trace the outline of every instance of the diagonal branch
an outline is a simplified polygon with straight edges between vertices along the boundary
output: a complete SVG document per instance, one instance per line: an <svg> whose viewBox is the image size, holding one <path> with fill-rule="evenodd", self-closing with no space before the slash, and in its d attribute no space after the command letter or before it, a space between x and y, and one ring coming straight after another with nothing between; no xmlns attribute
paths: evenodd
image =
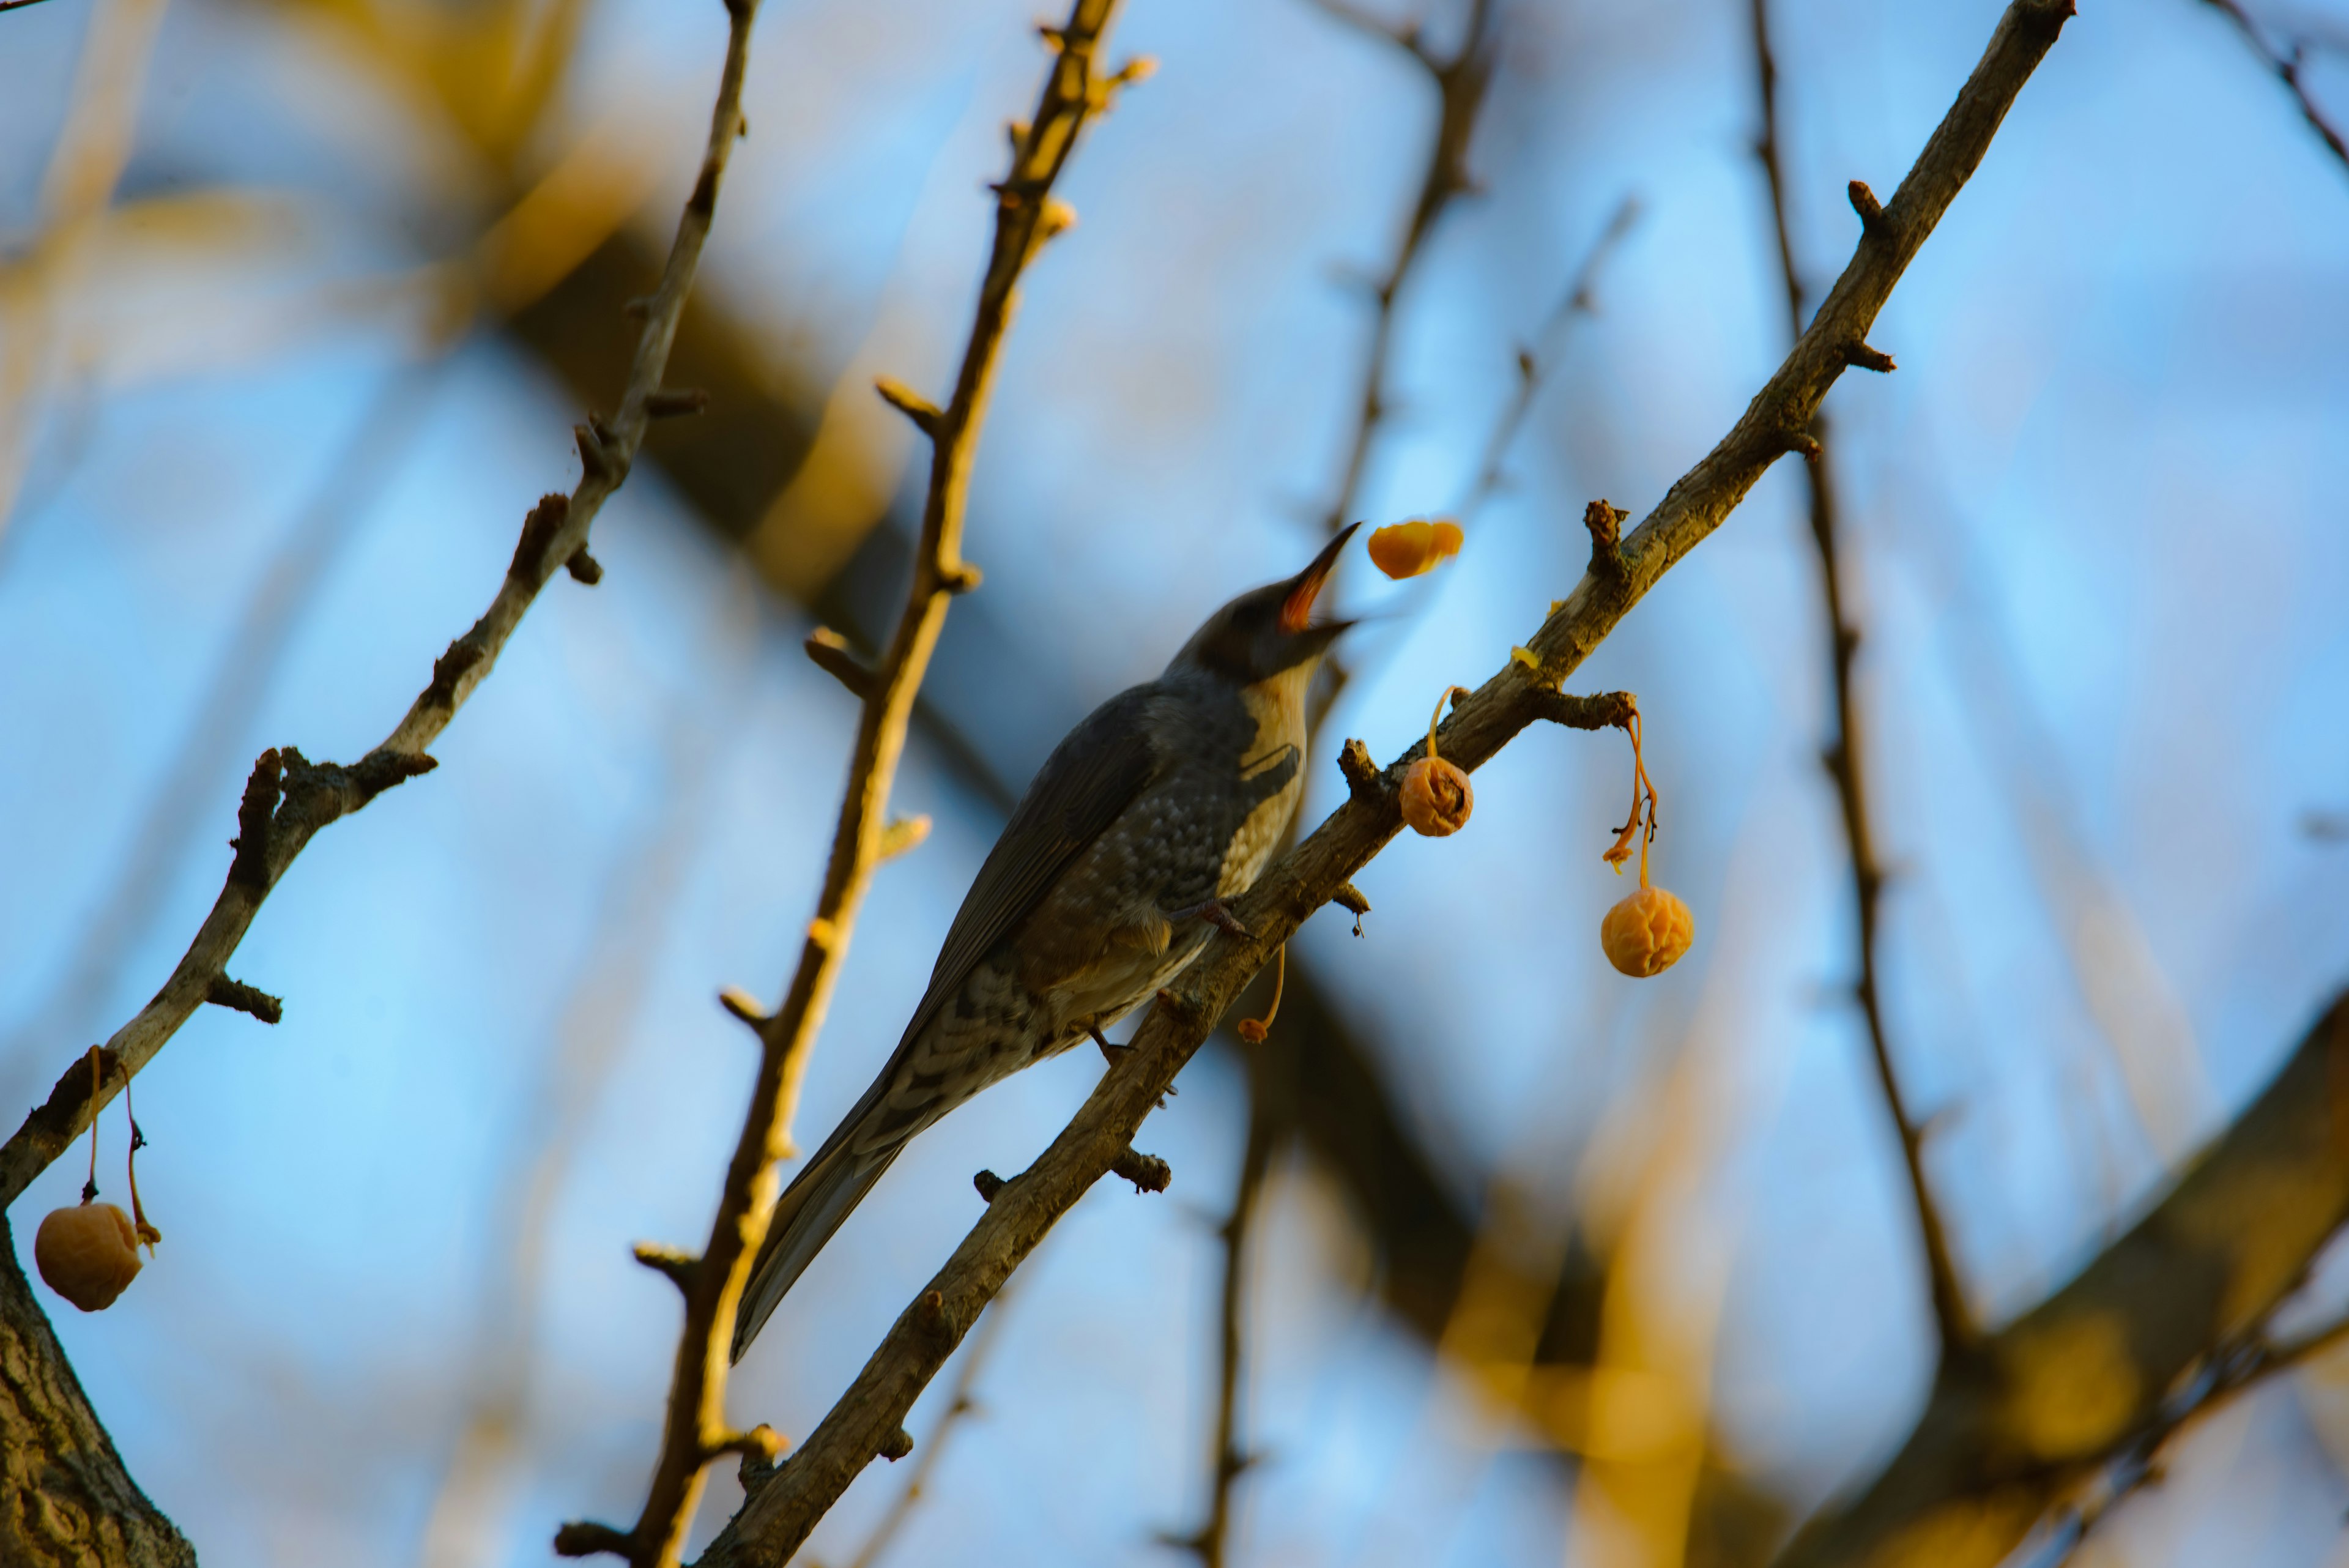
<svg viewBox="0 0 2349 1568"><path fill-rule="evenodd" d="M1110 1167L1254 972L1400 831L1401 770L1426 750L1422 740L1382 772L1354 742L1351 796L1242 898L1235 911L1249 935L1221 933L1151 1012L1122 1063L1107 1073L1073 1119L1032 1167L1006 1186L918 1298L905 1310L842 1398L797 1452L760 1482L701 1561L709 1568L776 1564L787 1559L884 1443L988 1303L1052 1226ZM2072 14L2070 0L2014 0L2002 18L1985 54L1890 203L1876 211L1854 256L1813 322L1727 436L1675 485L1620 548L1619 574L1586 577L1536 632L1526 652L1537 671L1514 657L1453 711L1440 732L1441 754L1468 769L1483 764L1526 726L1559 711L1582 714L1555 690L1673 565L1712 534L1774 462L1807 443L1806 429L1896 283L1987 151L2005 113Z"/></svg>
<svg viewBox="0 0 2349 1568"><path fill-rule="evenodd" d="M1835 730L1821 757L1837 793L1856 909L1857 976L1853 988L1863 1016L1876 1072L1900 1147L1928 1269L1930 1299L1945 1357L1963 1354L1976 1335L1943 1222L1923 1166L1923 1132L1903 1096L1888 1037L1878 984L1878 909L1885 877L1877 856L1866 788L1865 743L1853 677L1862 635L1847 610L1834 473L1826 452L1825 415L1816 415L1807 432L1822 445L1823 454L1806 468L1809 519L1821 572L1822 600L1831 652ZM1793 253L1780 141L1775 67L1769 38L1768 0L1751 0L1762 125L1755 149L1766 178L1791 336L1802 332L1802 288ZM1854 363L1888 371L1892 367L1889 357L1855 357Z"/></svg>
<svg viewBox="0 0 2349 1568"><path fill-rule="evenodd" d="M488 673L529 607L559 568L590 581L597 571L585 548L588 532L603 504L623 483L645 436L676 329L711 223L719 183L740 124L739 100L752 0L729 0L734 26L708 149L640 334L619 412L608 421L597 416L574 430L584 471L572 493L546 495L529 514L506 574L484 615L435 662L432 680L382 742L355 765L312 764L292 747L264 753L248 780L239 815L240 836L224 887L173 972L152 1000L107 1042L107 1070L95 1094L78 1065L66 1071L50 1096L0 1148L0 1209L13 1202L207 999L271 890L315 833L364 806L381 792L438 765L427 751Z"/></svg>
<svg viewBox="0 0 2349 1568"><path fill-rule="evenodd" d="M2304 41L2294 40L2282 49L2271 44L2261 27L2236 0L2204 0L2232 20L2254 50L2294 98L2302 116L2344 169L2349 169L2349 142L2324 117L2302 79L2307 47Z"/></svg>
<svg viewBox="0 0 2349 1568"><path fill-rule="evenodd" d="M915 418L934 443L919 544L905 606L881 661L862 678L864 705L823 886L782 1006L769 1017L737 1005L761 1039L761 1067L704 1251L698 1259L646 1248L637 1255L678 1284L686 1306L659 1451L646 1504L629 1531L583 1521L564 1525L554 1540L560 1554L616 1553L639 1568L665 1568L678 1562L712 1460L730 1452L743 1454L747 1472L772 1458L780 1440L763 1427L744 1433L728 1428L723 1403L740 1297L768 1228L802 1085L861 905L892 839L885 812L918 691L953 597L977 587L979 574L961 556L969 472L1001 346L1015 307L1018 279L1043 244L1074 220L1071 211L1049 195L1089 117L1106 107L1114 89L1147 70L1139 64L1105 77L1096 73L1095 56L1115 0L1077 0L1065 27L1040 29L1054 56L1033 119L1014 129L1010 172L998 185L994 240L971 331L949 403L936 410L894 383L883 394ZM895 1421L864 1456L879 1453L899 1430Z"/></svg>
<svg viewBox="0 0 2349 1568"><path fill-rule="evenodd" d="M2107 1466L2143 1463L2180 1424L2247 1385L2333 1343L2329 1333L2278 1343L2266 1337L2274 1310L2302 1284L2319 1251L2349 1219L2349 1122L2341 1115L2340 1087L2349 1071L2349 994L2335 1000L2268 1085L2154 1210L2054 1295L1983 1341L1978 1356L1938 1380L1930 1403L1902 1449L1864 1490L1816 1518L1781 1556L1781 1568L1855 1568L1889 1562L1931 1562L1944 1568L1996 1568L2048 1511Z"/></svg>

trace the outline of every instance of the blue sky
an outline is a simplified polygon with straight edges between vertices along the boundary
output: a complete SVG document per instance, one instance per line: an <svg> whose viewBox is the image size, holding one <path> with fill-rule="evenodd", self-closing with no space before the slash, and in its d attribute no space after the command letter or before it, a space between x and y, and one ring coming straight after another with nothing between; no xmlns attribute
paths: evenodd
<svg viewBox="0 0 2349 1568"><path fill-rule="evenodd" d="M2183 0L2085 5L1879 320L1890 378L1848 376L1828 403L1856 581L1887 905L1890 1021L1976 1303L1996 1316L2054 1284L2157 1189L2165 1168L2223 1122L2349 973L2349 849L2302 827L2349 808L2349 182L2216 12ZM772 994L812 901L855 715L798 651L802 613L760 590L647 465L598 522L593 593L560 580L437 748L439 770L316 841L265 909L233 972L287 999L275 1029L208 1010L141 1075L142 1191L170 1240L121 1305L58 1330L133 1471L211 1563L540 1563L556 1521L630 1514L639 1495L673 1345L667 1289L626 1259L702 1233L752 1063L719 985ZM524 508L574 476L571 397L515 347L475 337L439 357L390 287L487 217L446 128L313 21L191 0L165 14L122 182L141 220L107 229L52 301L60 343L26 418L26 462L0 548L0 1088L26 1103L166 972L217 888L243 770L264 745L347 759L377 740L485 602ZM1499 1171L1604 1240L1651 1213L1636 1199L1667 1120L1699 1115L1666 1091L1685 1063L1710 1132L1665 1259L1725 1281L1713 1416L1730 1453L1770 1483L1813 1501L1883 1451L1920 1407L1930 1327L1894 1147L1849 1009L1851 935L1833 799L1816 761L1826 711L1815 566L1789 472L1653 592L1575 681L1639 691L1667 815L1658 874L1696 913L1689 962L1633 985L1590 939L1620 887L1599 864L1629 771L1620 736L1531 733L1478 775L1476 822L1458 838L1404 840L1359 882L1376 908L1361 941L1317 919L1299 949L1389 1064L1411 1114L1464 1197ZM1147 676L1216 603L1295 569L1341 459L1367 314L1332 272L1383 264L1433 101L1393 49L1284 1L1136 4L1119 25L1160 73L1089 134L1063 186L1081 218L1036 265L1005 357L971 514L985 613L1034 670L981 736L989 762L1021 777L1085 705ZM1481 680L1578 570L1581 504L1595 494L1641 512L1726 429L1783 349L1744 5L1510 6L1494 101L1473 158L1486 193L1461 206L1404 296L1392 386L1402 410L1373 455L1362 511L1377 521L1457 505L1509 388L1516 346L1626 194L1643 217L1602 275L1509 461L1510 483L1439 576L1404 587L1354 564L1347 604L1393 612L1355 635L1373 672L1348 691L1332 732L1392 755L1444 686ZM876 369L936 389L967 325L1002 121L1026 110L1042 59L1019 5L770 0L704 283L812 385ZM980 1397L902 1560L1158 1562L1201 1508L1216 1251L1241 1135L1239 1076L1210 1052L1143 1146L1177 1175L1162 1199L1098 1190L1022 1272ZM1565 1470L1480 1408L1361 1293L1369 1265L1327 1179L1289 1163L1276 1179L1253 1301L1248 1428L1274 1457L1245 1487L1239 1560L1330 1563L1597 1561L1569 1532ZM875 1193L744 1364L740 1416L803 1434L977 1212L969 1173L1031 1158L1099 1070L1075 1054L992 1092L924 1138ZM1815 302L1854 242L1846 180L1889 192L1988 38L1998 7L1781 0L1777 23L1797 257ZM2322 1366L2199 1434L2189 1477L2122 1516L2108 1561L2317 1563L2337 1550L2344 1384ZM809 1082L802 1125L813 1138L892 1046L994 827L918 744L895 794L939 826L879 878ZM591 6L582 54L543 150L551 156L608 116L656 169L639 222L666 233L690 168L722 42L718 6ZM295 541L331 542L283 654L219 738L181 835L131 902L139 933L84 998L59 990L249 606ZM0 234L28 239L89 5L0 16ZM481 1369L528 1348L525 1415L488 1501L455 1518L442 1485ZM877 1466L816 1536L843 1561L903 1479ZM17 1205L18 1235L73 1197L78 1154ZM226 214L173 228L157 200L227 189ZM914 482L910 441L874 449L880 493ZM2291 26L2349 36L2339 8L2275 9ZM2311 70L2349 119L2340 57Z"/></svg>

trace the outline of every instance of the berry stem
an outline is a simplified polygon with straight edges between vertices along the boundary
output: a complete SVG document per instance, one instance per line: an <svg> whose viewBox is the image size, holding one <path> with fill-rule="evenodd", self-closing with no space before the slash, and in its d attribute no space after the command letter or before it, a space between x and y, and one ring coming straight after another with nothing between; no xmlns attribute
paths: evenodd
<svg viewBox="0 0 2349 1568"><path fill-rule="evenodd" d="M1427 738L1427 754L1430 760L1440 760L1437 745L1437 730L1446 704L1455 696L1465 697L1473 694L1465 688L1454 685L1448 687L1440 696L1431 717Z"/></svg>
<svg viewBox="0 0 2349 1568"><path fill-rule="evenodd" d="M85 1205L93 1201L98 1191L96 1177L98 1152L98 1116L93 1113L90 1125L90 1157L89 1172L80 1200ZM88 1053L93 1074L92 1106L96 1105L102 1089L103 1063L99 1046L93 1044Z"/></svg>

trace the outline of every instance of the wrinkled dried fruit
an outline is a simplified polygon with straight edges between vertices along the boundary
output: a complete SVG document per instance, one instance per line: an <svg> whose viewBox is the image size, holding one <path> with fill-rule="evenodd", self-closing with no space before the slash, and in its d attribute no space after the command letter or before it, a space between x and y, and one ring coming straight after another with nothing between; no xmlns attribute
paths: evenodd
<svg viewBox="0 0 2349 1568"><path fill-rule="evenodd" d="M112 1203L88 1202L53 1211L43 1220L35 1240L35 1260L41 1277L56 1293L84 1312L97 1312L110 1305L141 1270L137 1250L138 1237L129 1216Z"/></svg>
<svg viewBox="0 0 2349 1568"><path fill-rule="evenodd" d="M1459 525L1449 521L1414 520L1376 529L1369 539L1368 551L1372 561L1389 578L1400 580L1423 574L1460 551L1464 536Z"/></svg>
<svg viewBox="0 0 2349 1568"><path fill-rule="evenodd" d="M1621 973L1637 978L1651 977L1674 964L1688 950L1693 940L1693 917L1683 901L1661 888L1642 887L1615 905L1603 918L1600 933L1602 947L1610 961Z"/></svg>
<svg viewBox="0 0 2349 1568"><path fill-rule="evenodd" d="M1424 836L1447 836L1466 824L1473 809L1473 789L1468 775L1454 763L1437 757L1423 757L1407 768L1401 792L1401 812L1407 825Z"/></svg>

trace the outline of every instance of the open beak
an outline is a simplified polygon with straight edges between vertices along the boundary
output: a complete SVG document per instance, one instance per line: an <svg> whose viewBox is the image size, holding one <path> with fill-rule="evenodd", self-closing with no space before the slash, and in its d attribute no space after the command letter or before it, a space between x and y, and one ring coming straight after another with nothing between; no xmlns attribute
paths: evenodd
<svg viewBox="0 0 2349 1568"><path fill-rule="evenodd" d="M1302 633L1312 627L1311 614L1319 594L1346 545L1362 524L1359 522L1350 524L1333 536L1308 566L1291 580L1290 589L1283 602L1279 623L1283 631L1294 635ZM1352 623L1323 623L1332 636Z"/></svg>

